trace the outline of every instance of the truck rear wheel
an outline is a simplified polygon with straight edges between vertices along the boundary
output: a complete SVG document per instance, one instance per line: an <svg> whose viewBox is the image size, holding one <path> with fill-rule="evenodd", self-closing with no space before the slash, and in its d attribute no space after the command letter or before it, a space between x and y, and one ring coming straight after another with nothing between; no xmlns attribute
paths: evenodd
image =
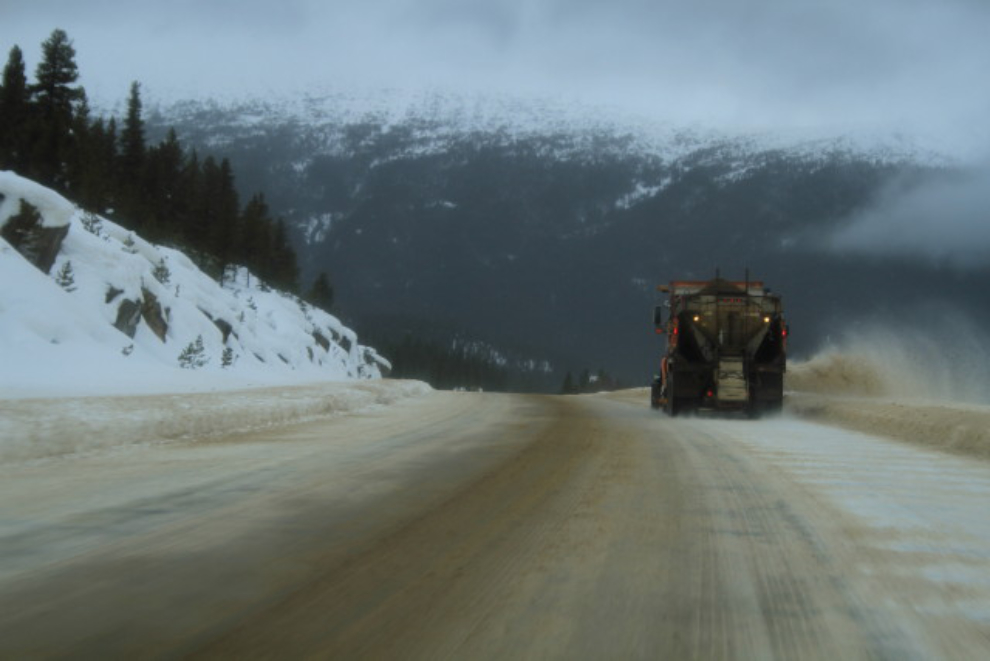
<svg viewBox="0 0 990 661"><path fill-rule="evenodd" d="M672 372L668 372L666 376L666 395L665 410L668 415L672 417L676 416L679 411L678 399L674 393L676 392L675 387L674 375Z"/></svg>

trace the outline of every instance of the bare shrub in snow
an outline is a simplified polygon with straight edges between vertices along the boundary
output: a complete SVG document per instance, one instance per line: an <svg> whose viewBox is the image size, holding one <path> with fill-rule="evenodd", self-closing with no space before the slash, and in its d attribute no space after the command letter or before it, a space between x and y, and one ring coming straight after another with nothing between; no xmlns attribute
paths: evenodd
<svg viewBox="0 0 990 661"><path fill-rule="evenodd" d="M156 280L158 280L161 284L166 285L170 283L171 273L167 266L165 258L163 256L154 268L152 273Z"/></svg>
<svg viewBox="0 0 990 661"><path fill-rule="evenodd" d="M123 242L124 251L133 254L137 253L136 243L134 239L133 234L129 234Z"/></svg>
<svg viewBox="0 0 990 661"><path fill-rule="evenodd" d="M97 236L102 236L102 221L99 216L91 212L85 212L80 220L85 230Z"/></svg>

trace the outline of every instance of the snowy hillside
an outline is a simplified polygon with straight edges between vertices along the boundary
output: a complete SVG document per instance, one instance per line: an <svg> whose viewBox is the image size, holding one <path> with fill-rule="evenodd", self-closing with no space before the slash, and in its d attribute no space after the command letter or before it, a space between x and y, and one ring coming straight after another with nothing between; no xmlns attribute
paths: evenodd
<svg viewBox="0 0 990 661"><path fill-rule="evenodd" d="M181 251L151 244L105 218L81 211L61 196L11 172L0 172L0 367L0 397L9 398L72 394L121 394L180 391L381 377L390 365L372 349L358 344L356 335L333 316L289 294L274 290L242 268L230 274L223 287L198 269Z"/></svg>
<svg viewBox="0 0 990 661"><path fill-rule="evenodd" d="M234 141L262 134L278 126L292 126L297 135L305 132L307 145L319 154L338 153L351 147L355 128L379 127L385 132L401 136L401 154L406 157L442 153L467 136L483 137L503 145L526 139L556 137L550 150L554 158L584 157L602 151L675 161L710 149L714 157L742 159L767 152L781 152L808 160L838 155L867 155L884 162L947 163L944 141L935 136L908 136L889 127L849 125L802 129L718 130L698 124L679 125L647 115L631 113L614 106L589 105L560 98L524 98L501 94L466 93L436 89L415 90L359 88L341 89L327 86L306 89L294 94L195 99L163 104L155 109L152 124L181 126L186 136L197 127L224 126L206 139L212 148L226 148Z"/></svg>

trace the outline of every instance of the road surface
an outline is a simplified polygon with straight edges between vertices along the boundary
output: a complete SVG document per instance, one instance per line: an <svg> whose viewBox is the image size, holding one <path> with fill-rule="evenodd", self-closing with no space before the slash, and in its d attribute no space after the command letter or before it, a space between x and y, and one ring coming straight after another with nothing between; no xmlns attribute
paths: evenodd
<svg viewBox="0 0 990 661"><path fill-rule="evenodd" d="M988 658L990 648L990 463L796 420L669 419L648 409L645 395L554 397L434 392L375 411L253 433L131 448L0 467L0 658L52 657L125 658L189 657L474 659L567 658L757 658L881 659Z"/></svg>

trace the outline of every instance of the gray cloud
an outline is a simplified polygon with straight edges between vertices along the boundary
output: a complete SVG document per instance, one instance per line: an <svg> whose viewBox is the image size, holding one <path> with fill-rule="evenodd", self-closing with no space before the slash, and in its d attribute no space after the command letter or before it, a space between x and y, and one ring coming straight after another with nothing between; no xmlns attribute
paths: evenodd
<svg viewBox="0 0 990 661"><path fill-rule="evenodd" d="M826 242L831 248L843 251L885 255L914 257L963 268L990 268L990 166L931 179L920 185L908 185L902 182L890 187L867 209L853 217Z"/></svg>
<svg viewBox="0 0 990 661"><path fill-rule="evenodd" d="M35 62L38 45L54 27L63 27L74 38L87 88L101 96L123 98L130 80L140 79L151 94L182 96L212 92L247 92L322 82L337 85L432 86L563 96L593 103L606 103L667 119L743 127L810 126L865 123L902 126L912 130L957 134L990 114L990 87L984 82L990 60L990 3L974 0L611 0L300 0L21 0L2 2L0 48L18 43Z"/></svg>

